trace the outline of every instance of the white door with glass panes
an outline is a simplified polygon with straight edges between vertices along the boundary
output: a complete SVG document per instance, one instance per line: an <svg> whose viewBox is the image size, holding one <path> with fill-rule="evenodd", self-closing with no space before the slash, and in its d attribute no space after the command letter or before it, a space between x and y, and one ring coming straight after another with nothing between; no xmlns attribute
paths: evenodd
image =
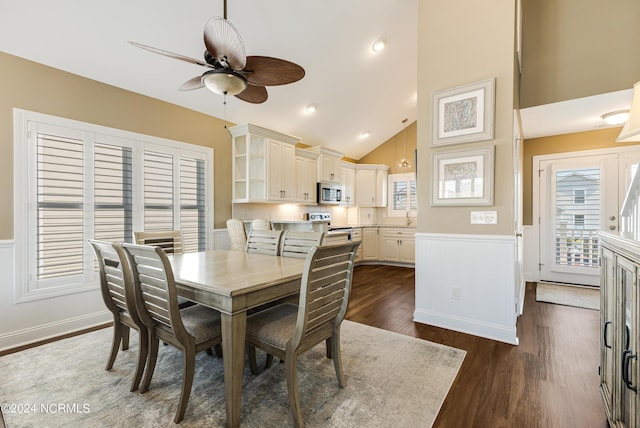
<svg viewBox="0 0 640 428"><path fill-rule="evenodd" d="M566 155L534 161L534 167L538 167L539 211L539 262L540 280L551 282L595 286L599 286L599 257L598 232L602 230L617 231L620 225L619 216L620 208L635 167L640 156L640 152L620 152L612 150L581 152L570 155Z"/></svg>

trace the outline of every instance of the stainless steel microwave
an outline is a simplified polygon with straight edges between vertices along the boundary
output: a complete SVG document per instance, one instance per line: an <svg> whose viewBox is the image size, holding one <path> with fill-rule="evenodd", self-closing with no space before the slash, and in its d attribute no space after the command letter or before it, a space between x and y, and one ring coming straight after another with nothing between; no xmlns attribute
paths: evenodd
<svg viewBox="0 0 640 428"><path fill-rule="evenodd" d="M342 186L336 183L322 182L317 183L317 200L318 204L331 205L335 205L340 204L342 196Z"/></svg>

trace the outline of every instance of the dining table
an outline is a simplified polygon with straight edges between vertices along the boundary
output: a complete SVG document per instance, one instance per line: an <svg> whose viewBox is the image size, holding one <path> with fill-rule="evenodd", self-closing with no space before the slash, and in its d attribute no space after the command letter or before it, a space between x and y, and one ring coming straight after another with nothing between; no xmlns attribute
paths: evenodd
<svg viewBox="0 0 640 428"><path fill-rule="evenodd" d="M221 313L222 340L226 417L227 427L239 427L240 417L245 356L246 319L248 310L299 292L305 260L303 259L227 250L210 250L173 255L169 256L179 296L217 310Z"/></svg>

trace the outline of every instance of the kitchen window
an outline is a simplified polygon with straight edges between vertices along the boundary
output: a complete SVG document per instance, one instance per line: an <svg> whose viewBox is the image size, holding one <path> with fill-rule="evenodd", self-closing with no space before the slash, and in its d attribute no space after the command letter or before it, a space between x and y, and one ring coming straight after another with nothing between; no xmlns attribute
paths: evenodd
<svg viewBox="0 0 640 428"><path fill-rule="evenodd" d="M403 174L390 174L388 178L389 182L389 195L391 199L388 204L388 215L397 217L402 216L416 216L417 212L416 182L415 177L415 173L405 173Z"/></svg>
<svg viewBox="0 0 640 428"><path fill-rule="evenodd" d="M16 301L28 301L97 288L97 272L93 253L86 241L92 238L109 241L132 242L134 230L158 231L180 229L183 233L185 251L206 250L211 239L207 231L213 229L212 209L213 155L212 149L15 109L15 177L16 261L24 278L17 278Z"/></svg>

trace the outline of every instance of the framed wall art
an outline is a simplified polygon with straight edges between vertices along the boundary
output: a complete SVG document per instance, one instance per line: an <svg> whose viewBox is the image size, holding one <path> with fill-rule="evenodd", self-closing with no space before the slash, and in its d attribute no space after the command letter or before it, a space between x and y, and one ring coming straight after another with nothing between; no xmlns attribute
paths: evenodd
<svg viewBox="0 0 640 428"><path fill-rule="evenodd" d="M486 206L493 205L493 193L494 159L495 145L487 147L469 150L459 150L432 154L432 206Z"/></svg>
<svg viewBox="0 0 640 428"><path fill-rule="evenodd" d="M437 92L432 95L432 133L431 146L439 146L494 139L494 117L495 77L483 81Z"/></svg>

